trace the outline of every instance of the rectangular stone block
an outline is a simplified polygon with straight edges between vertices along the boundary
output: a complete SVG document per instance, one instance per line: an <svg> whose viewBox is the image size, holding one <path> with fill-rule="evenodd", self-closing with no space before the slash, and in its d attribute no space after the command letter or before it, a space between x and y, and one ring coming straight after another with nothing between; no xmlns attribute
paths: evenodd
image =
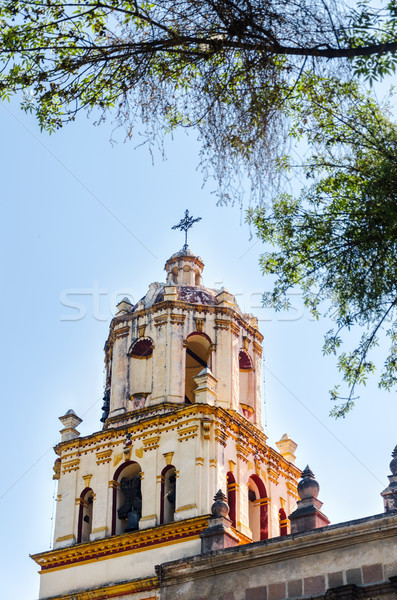
<svg viewBox="0 0 397 600"><path fill-rule="evenodd" d="M286 586L284 582L282 583L270 584L268 587L268 600L282 600L287 597L286 596Z"/></svg>
<svg viewBox="0 0 397 600"><path fill-rule="evenodd" d="M383 581L383 570L381 564L375 564L371 565L367 565L362 567L363 584L366 584Z"/></svg>
<svg viewBox="0 0 397 600"><path fill-rule="evenodd" d="M295 598L299 597L303 595L303 589L302 580L298 579L300 580L292 580L287 582L287 588L288 598Z"/></svg>
<svg viewBox="0 0 397 600"><path fill-rule="evenodd" d="M218 600L234 600L234 594L233 592L229 592L219 597Z"/></svg>
<svg viewBox="0 0 397 600"><path fill-rule="evenodd" d="M246 600L267 600L267 590L266 586L258 586L260 587L251 588L246 590Z"/></svg>
<svg viewBox="0 0 397 600"><path fill-rule="evenodd" d="M325 592L325 577L321 575L317 576L309 577L304 579L304 595L315 594L319 594Z"/></svg>
<svg viewBox="0 0 397 600"><path fill-rule="evenodd" d="M353 568L355 569L350 569L346 571L346 583L349 584L361 585L362 584L362 580L361 569L359 568Z"/></svg>
<svg viewBox="0 0 397 600"><path fill-rule="evenodd" d="M329 573L328 576L328 589L333 589L331 588L339 587L344 585L343 576L343 571L339 571L337 572Z"/></svg>

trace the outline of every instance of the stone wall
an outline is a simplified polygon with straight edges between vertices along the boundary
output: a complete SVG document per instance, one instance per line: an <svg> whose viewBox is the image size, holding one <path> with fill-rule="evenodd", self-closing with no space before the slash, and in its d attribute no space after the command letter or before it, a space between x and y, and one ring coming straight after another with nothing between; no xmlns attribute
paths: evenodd
<svg viewBox="0 0 397 600"><path fill-rule="evenodd" d="M322 598L366 598L381 597L385 600L394 597L397 589L397 512L390 515L380 515L280 538L237 547L161 565L158 569L161 600L280 600L305 597Z"/></svg>

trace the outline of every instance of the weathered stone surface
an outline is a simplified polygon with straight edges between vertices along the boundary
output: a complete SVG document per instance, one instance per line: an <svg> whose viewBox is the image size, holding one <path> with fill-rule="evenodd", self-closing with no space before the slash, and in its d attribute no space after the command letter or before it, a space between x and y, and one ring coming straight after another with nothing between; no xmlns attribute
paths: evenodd
<svg viewBox="0 0 397 600"><path fill-rule="evenodd" d="M322 574L318 576L314 576L310 577L304 579L304 595L317 594L323 593L325 590L325 578Z"/></svg>
<svg viewBox="0 0 397 600"><path fill-rule="evenodd" d="M343 575L343 571L338 571L336 572L328 573L328 588L334 588L342 586L344 583Z"/></svg>
<svg viewBox="0 0 397 600"><path fill-rule="evenodd" d="M273 583L275 584L270 584L268 587L268 600L281 600L285 598L286 598L286 587L285 583Z"/></svg>
<svg viewBox="0 0 397 600"><path fill-rule="evenodd" d="M303 588L302 581L303 580L299 579L298 580L294 580L288 581L287 586L287 592L288 598L290 598L299 597L303 595Z"/></svg>
<svg viewBox="0 0 397 600"><path fill-rule="evenodd" d="M383 570L381 564L374 564L372 565L367 565L362 567L363 584L367 584L377 582L383 580Z"/></svg>
<svg viewBox="0 0 397 600"><path fill-rule="evenodd" d="M352 584L361 585L362 583L362 579L361 568L356 568L352 569L348 569L346 572L346 583L348 584Z"/></svg>
<svg viewBox="0 0 397 600"><path fill-rule="evenodd" d="M247 589L246 592L245 596L246 600L267 600L267 587L265 586L258 586L258 587Z"/></svg>

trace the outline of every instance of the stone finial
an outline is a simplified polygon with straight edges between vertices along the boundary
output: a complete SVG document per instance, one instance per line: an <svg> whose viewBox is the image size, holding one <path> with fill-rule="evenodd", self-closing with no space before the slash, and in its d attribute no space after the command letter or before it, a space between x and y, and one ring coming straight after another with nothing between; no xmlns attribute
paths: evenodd
<svg viewBox="0 0 397 600"><path fill-rule="evenodd" d="M72 409L69 409L64 416L58 417L64 427L60 432L61 434L61 441L68 441L79 437L80 433L75 428L83 421L76 414Z"/></svg>
<svg viewBox="0 0 397 600"><path fill-rule="evenodd" d="M289 437L286 432L277 443L276 441L276 445L282 457L286 459L289 462L295 464L296 457L294 453L298 445Z"/></svg>
<svg viewBox="0 0 397 600"><path fill-rule="evenodd" d="M222 517L229 517L229 506L227 503L227 498L220 488L214 497L214 502L211 508L211 516L215 518Z"/></svg>
<svg viewBox="0 0 397 600"><path fill-rule="evenodd" d="M214 502L211 508L211 514L207 528L200 534L201 542L201 552L206 553L225 548L237 546L239 542L239 538L231 529L231 521L228 517L229 513L229 508L225 495L220 488L214 497Z"/></svg>
<svg viewBox="0 0 397 600"><path fill-rule="evenodd" d="M320 488L318 483L315 479L314 475L308 464L302 473L301 478L298 484L298 494L300 499L297 503L297 507L295 511L288 516L291 524L291 533L295 533L314 529L328 525L330 522L328 519L320 510L323 504L318 498Z"/></svg>
<svg viewBox="0 0 397 600"><path fill-rule="evenodd" d="M391 475L388 476L389 482L389 486L380 493L383 498L384 504L384 512L392 512L397 510L397 444L392 453L392 460L390 464Z"/></svg>
<svg viewBox="0 0 397 600"><path fill-rule="evenodd" d="M319 492L319 484L315 479L314 475L308 464L303 471L301 475L301 480L299 481L297 489L300 500L308 499L313 498L317 499Z"/></svg>
<svg viewBox="0 0 397 600"><path fill-rule="evenodd" d="M116 305L117 311L116 315L119 315L123 313L127 313L131 310L132 306L132 304L129 299L128 297L125 297Z"/></svg>

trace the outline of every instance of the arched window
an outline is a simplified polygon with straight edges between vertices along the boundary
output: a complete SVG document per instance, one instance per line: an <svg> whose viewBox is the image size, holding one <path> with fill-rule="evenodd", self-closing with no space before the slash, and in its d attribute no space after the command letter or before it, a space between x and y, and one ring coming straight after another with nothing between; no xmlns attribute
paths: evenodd
<svg viewBox="0 0 397 600"><path fill-rule="evenodd" d="M146 359L152 356L153 352L154 346L153 342L151 338L146 337L144 338L140 338L134 342L131 346L128 353L130 357L141 359Z"/></svg>
<svg viewBox="0 0 397 600"><path fill-rule="evenodd" d="M279 520L280 532L280 536L283 536L288 535L288 522L286 514L284 509L280 507L279 512Z"/></svg>
<svg viewBox="0 0 397 600"><path fill-rule="evenodd" d="M113 492L112 535L117 534L125 533L139 529L139 521L141 517L142 509L141 480L141 469L138 463L131 461L127 461L118 468L114 476L115 486L114 484Z"/></svg>
<svg viewBox="0 0 397 600"><path fill-rule="evenodd" d="M236 527L236 484L234 476L231 472L228 472L226 478L227 476L227 502L229 506L229 517L232 522L233 527Z"/></svg>
<svg viewBox="0 0 397 600"><path fill-rule="evenodd" d="M239 352L239 398L240 406L245 417L249 419L252 415L254 411L255 389L255 379L253 366L251 358L245 349Z"/></svg>
<svg viewBox="0 0 397 600"><path fill-rule="evenodd" d="M189 335L187 339L186 352L185 381L185 402L190 404L194 402L194 395L193 391L197 386L194 379L203 369L207 367L210 355L211 340L207 335L201 332L196 332Z"/></svg>
<svg viewBox="0 0 397 600"><path fill-rule="evenodd" d="M176 493L176 470L174 466L169 465L163 469L161 476L161 497L160 520L160 524L166 524L174 521Z"/></svg>
<svg viewBox="0 0 397 600"><path fill-rule="evenodd" d="M90 488L85 488L80 496L80 502L78 520L78 524L77 543L86 542L90 542L90 535L92 531L93 508L94 496L93 490Z"/></svg>
<svg viewBox="0 0 397 600"><path fill-rule="evenodd" d="M248 484L249 524L253 537L253 541L263 540L268 538L268 500L265 486L260 478L256 475L251 475Z"/></svg>

